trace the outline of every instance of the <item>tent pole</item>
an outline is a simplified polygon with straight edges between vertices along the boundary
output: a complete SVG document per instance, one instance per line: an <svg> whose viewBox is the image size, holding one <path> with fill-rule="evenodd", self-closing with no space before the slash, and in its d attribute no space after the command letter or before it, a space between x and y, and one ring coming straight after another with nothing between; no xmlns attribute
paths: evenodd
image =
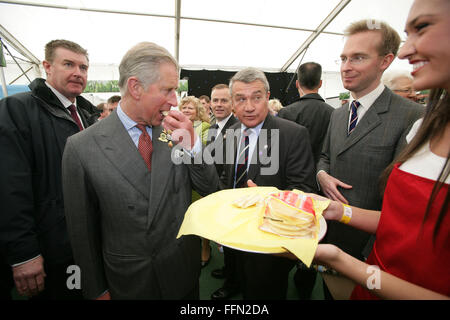
<svg viewBox="0 0 450 320"><path fill-rule="evenodd" d="M310 45L325 29L336 17L348 4L352 0L341 0L340 2L330 13L321 23L311 35L307 39L294 54L283 66L279 72L285 72L289 67L300 55L304 50L310 46Z"/></svg>
<svg viewBox="0 0 450 320"><path fill-rule="evenodd" d="M175 58L179 64L179 51L180 33L180 26L181 6L181 0L175 0Z"/></svg>
<svg viewBox="0 0 450 320"><path fill-rule="evenodd" d="M3 96L6 97L8 96L7 86L6 85L6 81L5 79L3 67L0 67L0 75L2 86Z"/></svg>

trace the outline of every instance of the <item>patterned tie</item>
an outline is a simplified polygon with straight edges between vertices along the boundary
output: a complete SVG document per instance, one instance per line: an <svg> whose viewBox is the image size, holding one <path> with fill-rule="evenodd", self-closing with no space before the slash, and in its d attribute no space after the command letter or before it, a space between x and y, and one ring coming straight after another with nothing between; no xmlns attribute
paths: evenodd
<svg viewBox="0 0 450 320"><path fill-rule="evenodd" d="M151 160L153 148L151 138L148 133L145 126L140 124L135 125L142 133L139 138L138 147L139 152L147 165L147 166L150 172L151 170Z"/></svg>
<svg viewBox="0 0 450 320"><path fill-rule="evenodd" d="M238 158L238 162L236 170L235 179L235 188L239 188L246 187L247 176L247 172L249 153L249 135L250 133L247 127L243 133L240 145L240 149Z"/></svg>
<svg viewBox="0 0 450 320"><path fill-rule="evenodd" d="M360 104L358 101L354 100L351 105L351 116L350 123L348 131L348 135L350 135L350 134L355 128L358 120L357 109L360 105Z"/></svg>
<svg viewBox="0 0 450 320"><path fill-rule="evenodd" d="M219 133L219 126L218 124L214 124L211 128L215 130L211 133L215 133L214 134L211 138L211 142L215 141L215 140L217 137Z"/></svg>
<svg viewBox="0 0 450 320"><path fill-rule="evenodd" d="M70 112L71 116L75 122L76 122L78 126L80 131L84 130L83 129L83 127L76 111L76 109L75 105L71 104L68 108Z"/></svg>

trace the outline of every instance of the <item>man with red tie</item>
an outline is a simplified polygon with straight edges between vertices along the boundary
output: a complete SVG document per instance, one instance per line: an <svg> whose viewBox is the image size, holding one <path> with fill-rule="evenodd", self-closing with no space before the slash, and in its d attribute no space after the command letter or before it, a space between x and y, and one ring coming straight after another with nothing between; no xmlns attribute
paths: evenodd
<svg viewBox="0 0 450 320"><path fill-rule="evenodd" d="M124 56L119 66L119 85L122 98L116 110L109 116L94 126L69 138L63 155L63 185L67 223L76 263L82 269L81 284L84 297L90 299L190 299L199 299L200 250L200 239L196 236L183 236L177 240L177 235L185 214L191 202L193 188L202 196L206 195L218 178L214 165L181 163L177 161L180 153L191 156L202 155L201 139L194 132L192 124L187 116L170 108L177 105L176 91L179 79L179 69L177 61L165 48L149 42L142 42L132 47Z"/></svg>
<svg viewBox="0 0 450 320"><path fill-rule="evenodd" d="M74 264L65 224L61 176L61 167L62 155L67 138L89 126L88 118L95 112L95 107L80 95L86 86L89 62L87 51L77 44L66 40L53 40L46 45L43 65L48 79L37 78L29 85L31 92L20 93L0 100L0 152L2 159L0 166L2 181L0 188L0 252L6 264L11 267L15 285L19 294L40 299L68 299L81 297L80 290L67 288L67 266ZM4 272L0 277L6 276Z"/></svg>

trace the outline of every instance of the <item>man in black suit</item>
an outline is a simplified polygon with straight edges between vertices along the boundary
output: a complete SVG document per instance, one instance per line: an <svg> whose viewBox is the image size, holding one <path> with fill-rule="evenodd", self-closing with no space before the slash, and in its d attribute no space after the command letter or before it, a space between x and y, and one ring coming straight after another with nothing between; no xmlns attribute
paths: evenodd
<svg viewBox="0 0 450 320"><path fill-rule="evenodd" d="M316 191L314 176L314 162L309 141L309 135L306 128L290 121L271 116L269 112L268 103L270 95L269 84L263 72L253 68L246 68L234 75L230 82L233 110L240 121L229 128L234 130L234 135L228 130L226 139L237 140L233 151L227 149L227 154L234 151L232 163L225 162L223 173L220 180L220 189L247 187L248 185L273 186L281 190L299 189L308 192ZM280 257L269 255L237 251L237 264L239 272L240 283L244 299L285 299L288 281L288 274L296 262ZM247 159L240 160L245 153ZM232 144L227 142L227 147Z"/></svg>
<svg viewBox="0 0 450 320"><path fill-rule="evenodd" d="M300 65L297 74L296 86L300 95L300 99L292 104L281 109L278 116L285 119L293 121L304 126L308 129L310 135L310 139L315 165L318 162L332 112L334 108L327 104L318 92L322 84L321 76L322 72L322 68L320 64L313 62L308 62Z"/></svg>
<svg viewBox="0 0 450 320"><path fill-rule="evenodd" d="M19 294L38 299L81 299L81 290L68 288L66 281L70 274L66 273L68 267L74 264L65 221L61 174L62 154L68 137L83 130L93 123L89 120L96 108L80 95L86 87L89 63L87 51L77 44L66 40L53 40L46 44L43 65L48 79L37 78L29 85L31 92L20 93L0 100L0 153L2 157L0 164L0 173L2 180L0 187L0 248L6 262L11 268L16 288Z"/></svg>
<svg viewBox="0 0 450 320"><path fill-rule="evenodd" d="M325 103L324 99L317 93L322 85L321 74L322 76L322 69L320 64L313 62L308 62L303 64L298 67L296 85L301 99L280 110L278 116L285 119L293 121L304 126L308 129L310 136L315 166L319 160L322 149L323 141L326 135L331 115L334 108ZM299 261L297 270L294 277L294 281L298 291L300 299L309 299L313 289L316 279L317 272L312 268L308 268Z"/></svg>
<svg viewBox="0 0 450 320"><path fill-rule="evenodd" d="M214 159L214 163L219 177L221 176L223 170L226 157L226 146L225 142L226 134L226 130L232 125L238 121L234 116L232 112L232 106L231 97L228 85L224 84L218 84L213 87L211 93L211 107L217 122L208 130L208 143L215 147L211 150L211 154ZM227 247L223 247L224 259L224 265L221 269L216 269L211 272L212 276L220 279L225 278L224 285L212 293L211 299L216 300L223 300L228 299L239 292L239 284L236 267L235 251ZM221 150L222 152L216 153L216 150Z"/></svg>

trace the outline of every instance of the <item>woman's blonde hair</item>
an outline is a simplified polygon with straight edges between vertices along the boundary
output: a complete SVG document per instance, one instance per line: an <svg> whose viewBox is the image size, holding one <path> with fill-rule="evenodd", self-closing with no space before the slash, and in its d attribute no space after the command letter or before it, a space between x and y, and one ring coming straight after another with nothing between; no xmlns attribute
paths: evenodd
<svg viewBox="0 0 450 320"><path fill-rule="evenodd" d="M203 122L208 122L209 124L209 118L207 114L205 109L201 103L199 99L194 96L187 96L183 98L182 99L178 106L178 107L181 112L182 107L188 104L192 104L196 110L196 119L194 120L200 120Z"/></svg>

